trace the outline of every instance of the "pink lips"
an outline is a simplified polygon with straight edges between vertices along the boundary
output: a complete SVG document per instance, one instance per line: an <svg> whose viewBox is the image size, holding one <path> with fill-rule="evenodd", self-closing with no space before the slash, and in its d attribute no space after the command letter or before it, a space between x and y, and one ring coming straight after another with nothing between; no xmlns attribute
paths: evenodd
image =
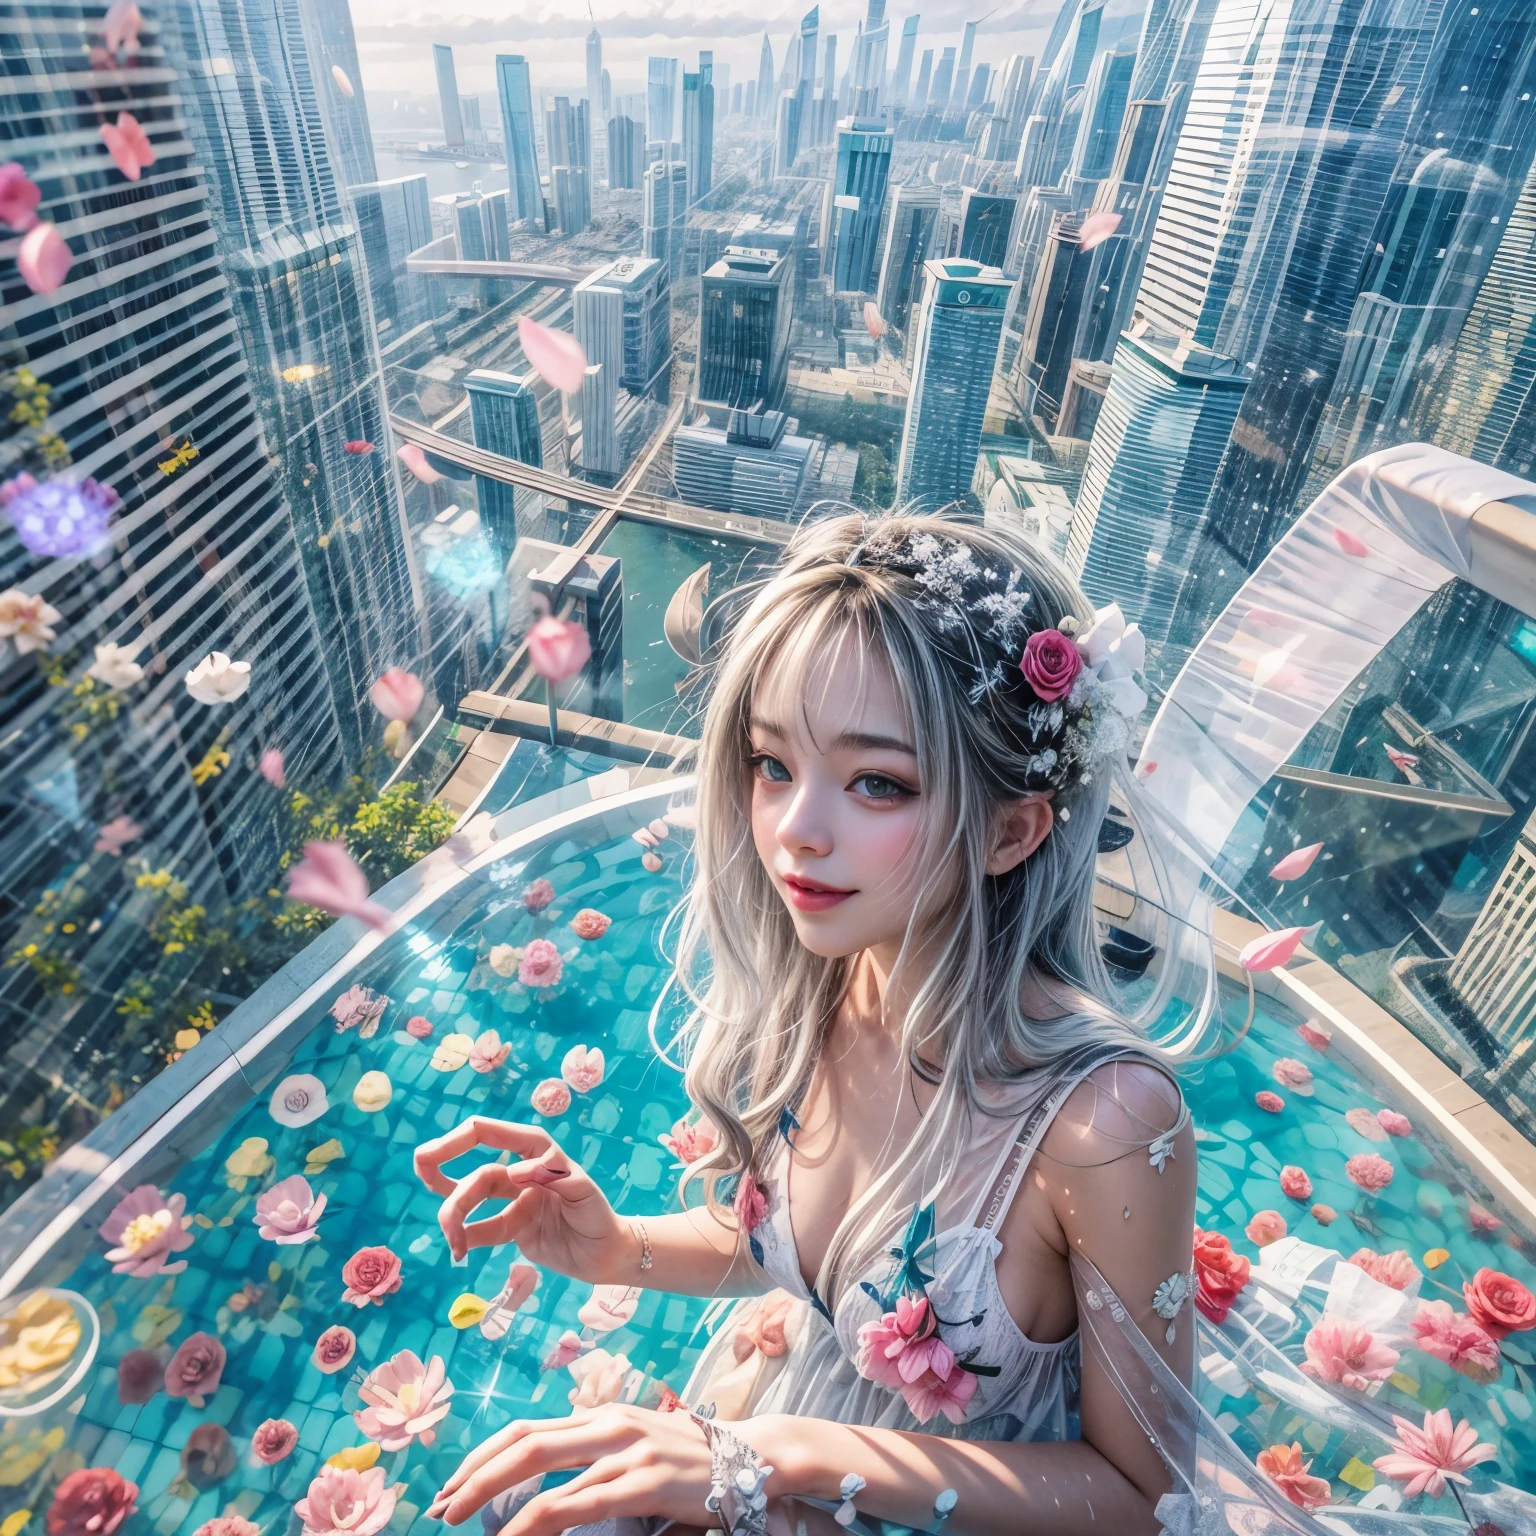
<svg viewBox="0 0 1536 1536"><path fill-rule="evenodd" d="M828 910L853 895L854 891L831 887L815 881L793 876L783 876L784 882L790 903L797 909L808 912L818 912Z"/></svg>

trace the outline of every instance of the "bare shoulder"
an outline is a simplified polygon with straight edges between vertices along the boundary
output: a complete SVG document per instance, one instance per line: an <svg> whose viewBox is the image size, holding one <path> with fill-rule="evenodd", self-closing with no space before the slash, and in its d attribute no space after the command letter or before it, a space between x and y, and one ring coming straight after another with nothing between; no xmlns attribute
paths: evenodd
<svg viewBox="0 0 1536 1536"><path fill-rule="evenodd" d="M1108 1062L1093 1071L1071 1092L1042 1139L1040 1149L1047 1158L1081 1166L1110 1161L1138 1147L1147 1146L1175 1130L1175 1144L1185 1141L1194 1145L1181 1092L1171 1074L1151 1062L1135 1058Z"/></svg>

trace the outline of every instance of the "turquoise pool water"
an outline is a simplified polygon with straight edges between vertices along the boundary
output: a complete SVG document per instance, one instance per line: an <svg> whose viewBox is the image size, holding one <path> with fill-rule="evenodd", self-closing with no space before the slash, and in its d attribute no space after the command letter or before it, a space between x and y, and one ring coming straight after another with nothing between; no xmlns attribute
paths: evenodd
<svg viewBox="0 0 1536 1536"><path fill-rule="evenodd" d="M40 1536L52 1484L71 1466L110 1466L139 1486L139 1530L187 1536L212 1517L237 1512L266 1534L288 1531L291 1510L327 1457L370 1445L353 1420L363 1376L401 1350L442 1358L454 1395L433 1442L381 1455L389 1483L404 1485L391 1532L438 1530L419 1514L466 1450L514 1416L562 1414L575 1383L568 1368L543 1366L567 1330L631 1362L625 1395L645 1402L685 1384L704 1337L705 1302L644 1292L621 1327L594 1335L579 1316L592 1288L548 1273L499 1339L449 1321L457 1297L496 1298L516 1253L477 1251L456 1267L436 1226L437 1201L413 1177L411 1150L475 1112L542 1124L605 1185L621 1211L654 1212L673 1200L678 1164L658 1141L684 1108L679 1077L652 1052L646 1024L666 975L662 925L681 888L687 834L675 830L661 845L662 871L645 873L636 841L580 828L473 873L311 1004L308 1035L274 1079L161 1188L184 1196L192 1222L184 1272L140 1278L112 1273L102 1241L64 1283L89 1300L100 1320L100 1350L68 1402L0 1427L0 1518L31 1508L30 1536ZM1536 1286L1536 1272L1510 1225L1474 1231L1469 1191L1448 1154L1416 1126L1412 1137L1370 1141L1344 1119L1348 1110L1382 1108L1331 1053L1308 1046L1282 1011L1264 1004L1237 1053L1202 1067L1188 1085L1201 1140L1200 1220L1257 1259L1244 1230L1256 1210L1277 1209L1304 1241L1351 1254L1359 1246L1450 1254L1424 1281L1425 1297L1446 1297L1484 1265ZM1501 1480L1536 1487L1528 1356L1512 1336L1498 1383L1485 1387L1410 1349L1376 1402L1413 1417L1444 1402L1498 1447ZM1207 1383L1206 1400L1246 1450L1301 1436L1339 1500L1358 1500L1367 1490L1337 1475L1373 1451L1253 1391L1231 1395ZM169 1354L199 1331L220 1341L225 1363L201 1406L158 1389L144 1404L119 1402L119 1363L134 1349ZM326 1201L315 1240L283 1246L262 1238L253 1217L259 1193L298 1174ZM532 1098L576 1044L605 1052L606 1078L561 1113L539 1116ZM401 1260L400 1289L361 1309L344 1300L343 1265L363 1246L386 1246ZM558 986L531 988L492 967L493 948L550 939L564 958ZM329 1107L306 1125L280 1125L269 1110L278 1078L318 1078ZM451 1033L475 1038L492 1029L511 1049L506 1061L485 1074L441 1054ZM329 1009L353 985L387 999L371 1039L356 1025L339 1031ZM268 1419L288 1419L299 1432L295 1450L271 1467L251 1460L251 1435ZM1394 1166L1393 1181L1380 1195L1365 1197L1345 1177L1347 1158L1376 1151ZM322 1333L340 1324L355 1333L355 1357L331 1375L311 1358ZM1278 1058L1303 1060L1314 1075L1310 1097L1273 1080ZM1277 1179L1285 1163L1305 1168L1314 1192L1303 1205L1286 1198ZM389 1102L367 1110L353 1101L366 1072L389 1078ZM585 907L612 919L601 938L581 940L569 923ZM544 910L529 912L524 896L542 878L556 894ZM1283 1111L1267 1115L1253 1099L1264 1088L1284 1096ZM665 808L659 797L631 813L637 827ZM1318 1202L1339 1213L1328 1227L1307 1212ZM417 1017L432 1026L424 1039L404 1027ZM1282 1346L1299 1361L1300 1332Z"/></svg>

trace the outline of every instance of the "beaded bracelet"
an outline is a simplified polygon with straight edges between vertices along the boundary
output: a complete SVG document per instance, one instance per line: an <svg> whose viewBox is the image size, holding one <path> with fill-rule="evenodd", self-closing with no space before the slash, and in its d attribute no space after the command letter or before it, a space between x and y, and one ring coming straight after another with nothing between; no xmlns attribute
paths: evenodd
<svg viewBox="0 0 1536 1536"><path fill-rule="evenodd" d="M714 1420L714 1404L691 1410L691 1416L703 1433L711 1454L711 1490L705 1501L706 1510L721 1521L728 1536L767 1536L767 1500L765 1485L774 1468L763 1463L752 1448Z"/></svg>

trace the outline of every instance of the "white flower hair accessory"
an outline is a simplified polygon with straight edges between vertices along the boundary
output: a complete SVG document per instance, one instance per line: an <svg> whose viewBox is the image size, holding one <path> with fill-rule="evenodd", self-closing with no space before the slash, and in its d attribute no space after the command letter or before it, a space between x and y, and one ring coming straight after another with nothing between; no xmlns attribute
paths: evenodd
<svg viewBox="0 0 1536 1536"><path fill-rule="evenodd" d="M1086 704L1088 713L1084 756L1099 760L1125 751L1132 727L1149 701L1133 675L1142 669L1145 659L1145 638L1136 623L1128 624L1118 604L1112 603L1096 611L1091 626L1077 635L1075 643L1085 665L1067 702L1076 709Z"/></svg>

